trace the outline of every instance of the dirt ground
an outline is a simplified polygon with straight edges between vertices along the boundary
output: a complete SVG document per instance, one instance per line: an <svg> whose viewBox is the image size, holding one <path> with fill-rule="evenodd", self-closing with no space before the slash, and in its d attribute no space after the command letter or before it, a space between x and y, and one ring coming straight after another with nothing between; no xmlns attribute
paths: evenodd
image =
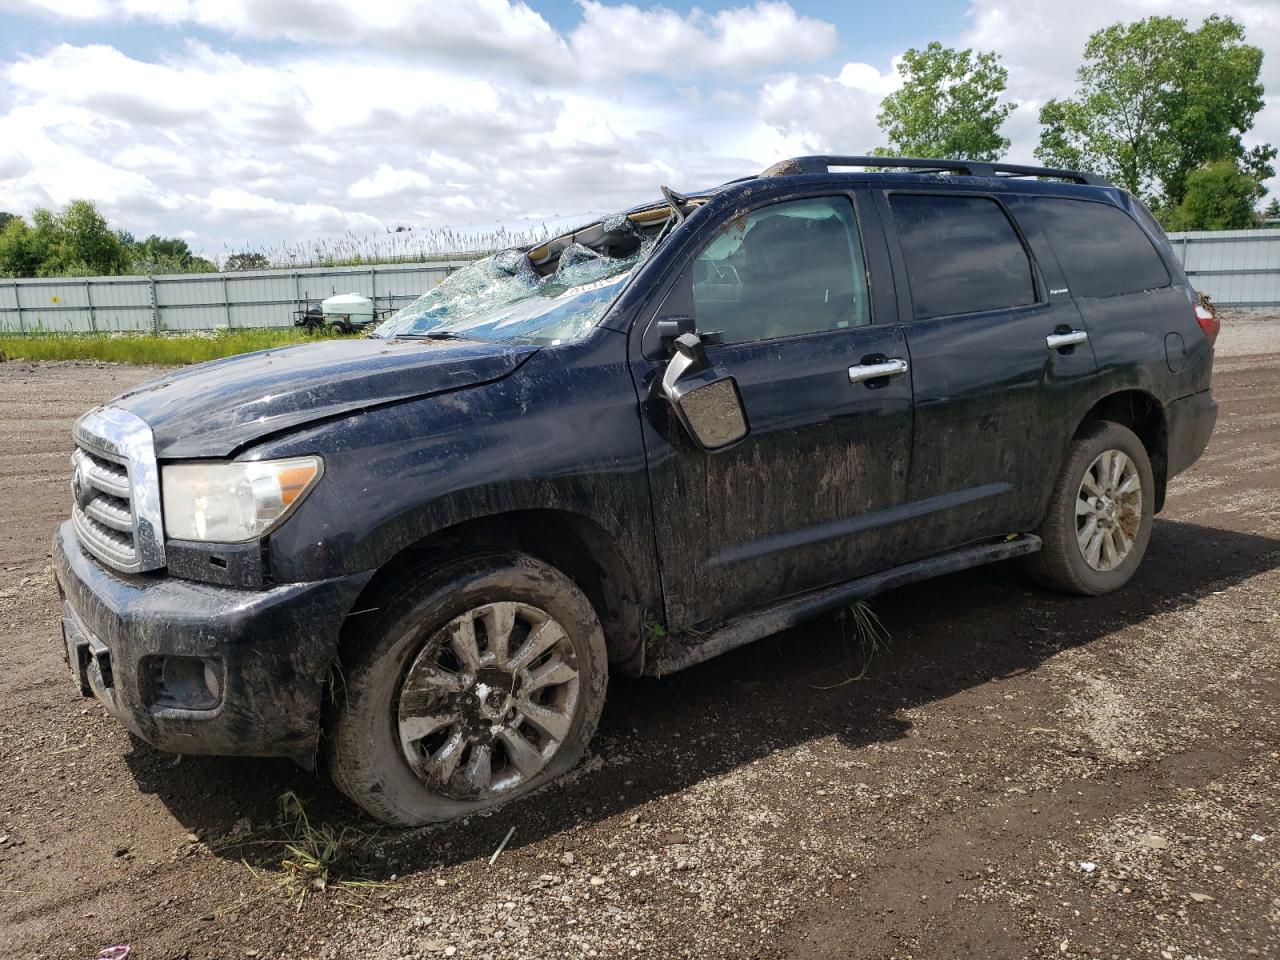
<svg viewBox="0 0 1280 960"><path fill-rule="evenodd" d="M1222 416L1207 456L1173 484L1142 571L1123 592L1091 601L1035 589L1011 563L896 590L873 603L893 640L860 681L861 649L830 620L794 629L665 680L614 681L590 762L566 782L483 818L404 834L376 830L319 777L281 761L173 757L132 739L91 700L80 699L62 661L48 540L68 508L69 425L78 413L153 372L115 366L0 364L0 665L0 956L89 960L107 945L132 944L132 958L428 958L705 957L709 958L1016 957L1280 958L1280 321L1227 323L1214 376ZM348 827L330 886L305 896L289 883L276 798L294 790L316 826ZM490 858L513 826L511 841L491 866Z"/></svg>

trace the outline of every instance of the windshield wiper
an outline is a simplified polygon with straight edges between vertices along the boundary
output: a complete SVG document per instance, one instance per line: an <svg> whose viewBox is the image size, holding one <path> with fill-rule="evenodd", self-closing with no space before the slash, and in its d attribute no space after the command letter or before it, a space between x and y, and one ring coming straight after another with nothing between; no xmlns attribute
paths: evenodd
<svg viewBox="0 0 1280 960"><path fill-rule="evenodd" d="M398 333L394 335L395 338L404 339L452 340L459 340L468 339L464 335L458 332L446 330L432 330L419 333L412 332Z"/></svg>

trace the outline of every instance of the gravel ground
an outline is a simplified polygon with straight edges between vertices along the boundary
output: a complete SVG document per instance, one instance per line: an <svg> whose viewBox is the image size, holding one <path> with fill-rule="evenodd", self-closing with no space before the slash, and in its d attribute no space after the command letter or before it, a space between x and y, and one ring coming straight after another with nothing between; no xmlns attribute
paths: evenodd
<svg viewBox="0 0 1280 960"><path fill-rule="evenodd" d="M805 625L664 680L615 681L590 761L565 782L490 815L449 826L399 833L377 829L318 778L281 761L172 757L132 739L92 701L78 698L61 659L47 539L66 510L68 428L75 414L155 372L125 366L0 364L0 474L10 495L0 528L0 770L0 957L90 959L106 944L131 943L136 958L286 958L844 957L1280 957L1280 410L1280 322L1228 317L1214 375L1222 415L1207 456L1173 484L1142 571L1123 592L1089 601L1035 589L1008 563L893 591L873 603L893 639L862 680L863 652L834 622ZM315 825L349 829L327 890L306 892L287 881L276 797L295 790Z"/></svg>
<svg viewBox="0 0 1280 960"><path fill-rule="evenodd" d="M1248 311L1224 310L1218 312L1224 329L1216 346L1218 356L1236 356L1274 353L1280 350L1280 316Z"/></svg>

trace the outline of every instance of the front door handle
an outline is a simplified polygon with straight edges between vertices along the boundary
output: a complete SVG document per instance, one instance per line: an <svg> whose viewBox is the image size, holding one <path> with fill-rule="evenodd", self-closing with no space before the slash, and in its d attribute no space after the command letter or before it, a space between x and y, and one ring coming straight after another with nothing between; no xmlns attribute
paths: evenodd
<svg viewBox="0 0 1280 960"><path fill-rule="evenodd" d="M1071 330L1063 333L1056 333L1046 336L1046 343L1049 350L1056 350L1085 343L1088 339L1088 332L1081 330Z"/></svg>
<svg viewBox="0 0 1280 960"><path fill-rule="evenodd" d="M859 383L886 377L900 376L908 371L908 364L904 359L893 358L876 363L855 365L848 368L848 375L851 383Z"/></svg>

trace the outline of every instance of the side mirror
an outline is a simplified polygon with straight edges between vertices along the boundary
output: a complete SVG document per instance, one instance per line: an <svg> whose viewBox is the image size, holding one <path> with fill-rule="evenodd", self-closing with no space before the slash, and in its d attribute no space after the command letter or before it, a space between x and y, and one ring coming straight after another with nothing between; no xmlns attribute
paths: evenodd
<svg viewBox="0 0 1280 960"><path fill-rule="evenodd" d="M675 354L669 362L661 383L661 389L682 425L699 445L708 451L721 449L737 442L747 435L749 427L735 378L717 371L709 361L702 341L693 333L684 333L674 339Z"/></svg>

